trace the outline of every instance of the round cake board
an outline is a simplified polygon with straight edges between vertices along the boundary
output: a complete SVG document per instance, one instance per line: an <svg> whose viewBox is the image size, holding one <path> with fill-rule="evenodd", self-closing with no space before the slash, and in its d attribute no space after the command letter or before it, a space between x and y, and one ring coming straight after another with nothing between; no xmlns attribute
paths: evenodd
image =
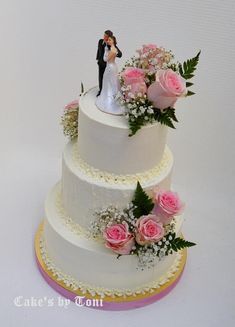
<svg viewBox="0 0 235 327"><path fill-rule="evenodd" d="M153 291L146 292L143 294L133 295L124 297L124 296L117 297L105 296L102 299L99 295L93 296L89 293L84 293L79 289L75 290L65 284L62 280L58 280L56 276L49 270L43 260L40 249L40 241L41 235L43 231L43 223L41 223L36 233L35 238L35 252L37 265L41 274L48 284L56 291L64 297L75 303L78 307L86 307L103 310L110 310L114 311L127 310L143 307L159 300L165 296L176 286L180 279L182 275L185 266L187 255L187 250L185 249L182 250L182 257L179 268L169 280L161 286Z"/></svg>

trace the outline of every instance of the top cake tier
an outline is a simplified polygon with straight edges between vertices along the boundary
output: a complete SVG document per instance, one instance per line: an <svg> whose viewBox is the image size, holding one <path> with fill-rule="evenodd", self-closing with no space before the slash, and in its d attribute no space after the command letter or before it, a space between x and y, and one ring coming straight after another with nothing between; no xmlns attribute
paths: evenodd
<svg viewBox="0 0 235 327"><path fill-rule="evenodd" d="M133 136L128 136L130 132L127 119L123 116L118 116L102 112L95 105L97 89L93 88L81 95L79 102L78 142L78 148L80 157L89 165L102 171L118 174L131 174L140 173L155 167L161 161L166 143L167 127L158 123L151 124L143 127Z"/></svg>

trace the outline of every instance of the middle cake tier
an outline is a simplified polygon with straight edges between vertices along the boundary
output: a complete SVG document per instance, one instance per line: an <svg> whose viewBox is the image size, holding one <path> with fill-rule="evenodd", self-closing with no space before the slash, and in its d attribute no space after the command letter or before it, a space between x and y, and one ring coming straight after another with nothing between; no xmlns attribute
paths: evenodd
<svg viewBox="0 0 235 327"><path fill-rule="evenodd" d="M173 157L171 152L166 145L162 159L156 166L151 169L141 173L121 175L113 174L95 168L87 164L80 156L77 145L77 140L69 142L64 149L62 163L62 184L61 205L72 220L84 228L89 228L91 222L95 220L94 212L98 209L112 205L116 206L122 209L133 200L133 196L138 180L146 192L152 197L154 189L157 188L166 190L170 189L171 179L171 175L173 164Z"/></svg>

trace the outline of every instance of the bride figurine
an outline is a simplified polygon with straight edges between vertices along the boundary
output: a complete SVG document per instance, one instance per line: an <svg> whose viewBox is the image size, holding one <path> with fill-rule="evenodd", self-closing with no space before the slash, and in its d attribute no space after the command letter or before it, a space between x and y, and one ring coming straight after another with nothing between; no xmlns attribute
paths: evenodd
<svg viewBox="0 0 235 327"><path fill-rule="evenodd" d="M96 98L96 106L102 111L110 114L117 115L123 115L123 108L119 104L117 98L116 98L119 92L120 88L118 77L118 68L115 59L118 52L116 45L117 44L115 36L110 36L107 41L107 45L111 48L105 47L104 57L103 60L107 63L106 66L103 77L103 81L102 88L100 95Z"/></svg>

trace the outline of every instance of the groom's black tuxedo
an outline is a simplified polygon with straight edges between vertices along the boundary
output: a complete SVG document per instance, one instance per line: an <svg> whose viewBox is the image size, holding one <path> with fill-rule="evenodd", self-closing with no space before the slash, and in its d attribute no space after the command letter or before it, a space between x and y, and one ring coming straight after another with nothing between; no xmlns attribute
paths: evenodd
<svg viewBox="0 0 235 327"><path fill-rule="evenodd" d="M99 67L99 90L101 93L102 87L103 76L106 66L106 62L103 60L105 49L106 44L103 39L100 39L98 43L97 55L96 56L97 63ZM121 58L122 57L122 53L118 47L116 45L117 51L118 49L117 57ZM110 46L107 47L110 48Z"/></svg>

